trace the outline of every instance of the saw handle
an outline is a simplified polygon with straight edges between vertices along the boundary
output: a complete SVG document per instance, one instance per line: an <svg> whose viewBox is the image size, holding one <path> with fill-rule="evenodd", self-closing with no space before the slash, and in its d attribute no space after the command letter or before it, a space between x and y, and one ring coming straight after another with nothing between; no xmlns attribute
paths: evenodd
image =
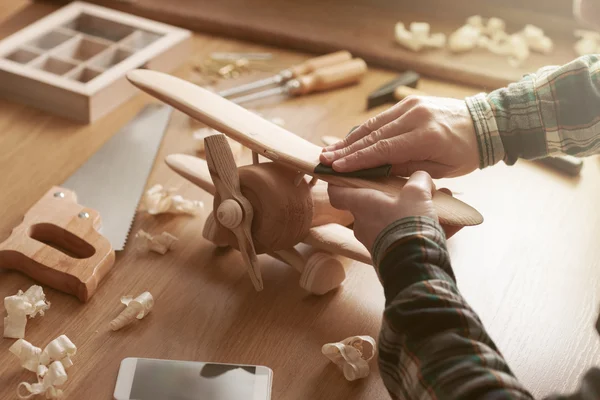
<svg viewBox="0 0 600 400"><path fill-rule="evenodd" d="M303 76L297 79L298 85L293 87L289 92L294 95L301 95L313 92L328 90L358 82L363 77L367 70L366 62L359 58L340 64L320 69L309 75Z"/></svg>
<svg viewBox="0 0 600 400"><path fill-rule="evenodd" d="M351 53L347 51L340 51L312 58L298 65L293 66L288 69L291 74L292 78L295 78L312 73L319 69L346 62L352 59Z"/></svg>
<svg viewBox="0 0 600 400"><path fill-rule="evenodd" d="M53 187L36 203L27 212L21 224L14 228L7 240L0 244L0 267L20 271L38 282L77 297L83 302L89 300L114 264L115 254L109 241L97 232L101 223L99 214L94 210L79 205L74 192L58 187Z"/></svg>

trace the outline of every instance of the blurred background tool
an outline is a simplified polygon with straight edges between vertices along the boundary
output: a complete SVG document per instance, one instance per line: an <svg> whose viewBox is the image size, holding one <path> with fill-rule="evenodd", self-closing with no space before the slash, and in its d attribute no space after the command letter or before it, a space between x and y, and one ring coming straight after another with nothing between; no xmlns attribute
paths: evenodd
<svg viewBox="0 0 600 400"><path fill-rule="evenodd" d="M394 103L408 96L407 91L416 88L418 82L420 78L420 75L414 71L406 71L398 77L382 86L370 94L367 99L367 110L388 103Z"/></svg>
<svg viewBox="0 0 600 400"><path fill-rule="evenodd" d="M288 81L284 85L250 94L245 96L237 97L229 100L239 104L259 99L284 94L290 96L297 96L315 92L329 90L358 82L365 74L367 70L366 63L361 59L357 58L346 62L318 69L311 73Z"/></svg>
<svg viewBox="0 0 600 400"><path fill-rule="evenodd" d="M245 93L268 86L275 85L282 85L289 81L314 72L319 69L330 66L346 62L352 60L352 55L347 51L339 51L310 59L300 64L288 68L281 71L277 74L271 77L252 82L245 84L221 91L217 94L224 97L229 97Z"/></svg>
<svg viewBox="0 0 600 400"><path fill-rule="evenodd" d="M402 100L410 95L428 96L430 95L415 88L420 78L419 74L413 71L407 71L398 77L382 86L369 95L367 101L367 110L386 103L394 103ZM578 176L583 166L583 161L576 157L565 155L566 156L551 157L535 160L535 161L553 168L571 176Z"/></svg>

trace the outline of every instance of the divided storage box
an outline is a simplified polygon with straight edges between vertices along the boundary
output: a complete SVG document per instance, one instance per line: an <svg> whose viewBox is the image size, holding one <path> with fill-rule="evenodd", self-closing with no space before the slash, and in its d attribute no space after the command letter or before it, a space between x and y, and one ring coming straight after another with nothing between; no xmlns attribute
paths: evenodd
<svg viewBox="0 0 600 400"><path fill-rule="evenodd" d="M111 111L137 93L137 89L126 80L125 74L132 69L143 68L167 72L179 66L189 55L191 33L186 30L121 12L81 2L74 2L49 15L0 42L0 95L12 101L18 101L68 118L87 123L92 122Z"/></svg>

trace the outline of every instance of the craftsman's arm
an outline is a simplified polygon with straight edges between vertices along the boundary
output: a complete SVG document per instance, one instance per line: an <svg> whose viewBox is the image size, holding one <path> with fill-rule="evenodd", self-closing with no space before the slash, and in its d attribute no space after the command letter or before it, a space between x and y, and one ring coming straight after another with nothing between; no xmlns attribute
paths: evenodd
<svg viewBox="0 0 600 400"><path fill-rule="evenodd" d="M394 399L527 399L532 397L516 379L495 344L488 335L479 318L459 293L452 270L443 232L438 223L427 217L410 217L401 219L390 225L378 236L373 246L373 259L383 286L386 300L382 329L379 340L379 358L380 370L384 383ZM557 396L550 399L579 400L600 399L600 369L594 367L586 373L577 392L567 396ZM596 327L600 334L600 316Z"/></svg>
<svg viewBox="0 0 600 400"><path fill-rule="evenodd" d="M518 158L533 159L562 154L585 156L600 153L600 56L588 54L562 66L545 67L533 74L526 75L523 79L506 87L487 94L481 94L465 99L474 124L479 146L481 168L492 165L502 160L511 166Z"/></svg>
<svg viewBox="0 0 600 400"><path fill-rule="evenodd" d="M384 382L393 399L477 399L532 398L516 379L475 313L461 296L456 285L447 250L443 231L437 222L427 217L409 217L400 220L388 226L377 238L373 247L373 260L383 286L386 300L383 322L378 345L380 370Z"/></svg>

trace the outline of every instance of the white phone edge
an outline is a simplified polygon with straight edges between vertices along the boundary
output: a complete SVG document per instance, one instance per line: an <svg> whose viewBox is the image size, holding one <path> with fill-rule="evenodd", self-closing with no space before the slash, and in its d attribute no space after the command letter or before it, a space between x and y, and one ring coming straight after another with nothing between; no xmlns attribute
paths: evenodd
<svg viewBox="0 0 600 400"><path fill-rule="evenodd" d="M129 357L122 360L118 374L115 389L113 396L115 400L130 400L131 389L138 359L139 358ZM219 363L220 364L246 366L252 366L256 367L256 373L255 375L257 383L262 383L254 386L254 396L252 400L271 400L272 380L273 373L271 369L265 366L255 365ZM165 360L162 361L180 361L178 360Z"/></svg>
<svg viewBox="0 0 600 400"><path fill-rule="evenodd" d="M130 398L131 388L133 383L133 379L138 359L130 357L124 359L121 361L114 393L113 396L115 400L129 400Z"/></svg>

